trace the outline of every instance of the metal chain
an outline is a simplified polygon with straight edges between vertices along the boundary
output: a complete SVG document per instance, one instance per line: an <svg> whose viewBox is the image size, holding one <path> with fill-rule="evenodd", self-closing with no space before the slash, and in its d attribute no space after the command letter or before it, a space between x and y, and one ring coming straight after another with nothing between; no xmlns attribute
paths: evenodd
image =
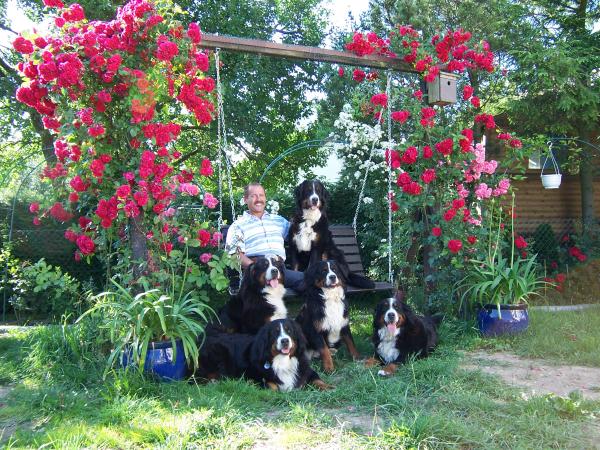
<svg viewBox="0 0 600 450"><path fill-rule="evenodd" d="M219 175L218 176L219 181L218 184L219 212L217 227L220 231L223 225L222 186L223 182L222 159L222 145L221 114L222 92L220 76L220 50L218 47L215 51L215 56L217 92L217 113L218 117L217 124L217 134L218 158L217 162Z"/></svg>
<svg viewBox="0 0 600 450"><path fill-rule="evenodd" d="M219 158L218 162L219 170L219 202L220 206L219 215L219 228L221 228L223 221L222 191L223 179L222 162L224 158L227 176L228 189L229 193L232 218L234 221L236 216L231 174L231 162L227 153L227 130L225 124L222 87L220 72L220 49L217 48L215 52L215 58L217 82L217 108L218 136Z"/></svg>
<svg viewBox="0 0 600 450"><path fill-rule="evenodd" d="M365 173L363 179L358 201L352 225L356 235L357 229L357 222L358 216L360 209L361 203L364 197L364 193L368 176L370 169L372 160L374 153L374 149L377 142L374 140L372 144L368 160L367 161ZM390 77L388 77L387 82L386 90L386 94L389 99L390 83ZM381 125L383 117L383 114L381 113L378 120L378 125Z"/></svg>
<svg viewBox="0 0 600 450"><path fill-rule="evenodd" d="M387 151L388 180L388 279L390 284L393 284L392 257L392 200L391 196L392 192L392 174L391 151ZM387 115L388 137L388 145L391 146L392 140L391 113L391 72L388 72L387 97Z"/></svg>

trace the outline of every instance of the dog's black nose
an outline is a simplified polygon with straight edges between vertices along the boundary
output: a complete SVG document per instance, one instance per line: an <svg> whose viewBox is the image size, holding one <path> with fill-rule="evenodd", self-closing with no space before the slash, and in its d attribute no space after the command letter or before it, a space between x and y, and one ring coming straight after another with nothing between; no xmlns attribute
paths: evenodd
<svg viewBox="0 0 600 450"><path fill-rule="evenodd" d="M271 270L271 275L274 279L275 278L277 277L279 272L278 269L275 268Z"/></svg>
<svg viewBox="0 0 600 450"><path fill-rule="evenodd" d="M313 197L312 199L311 197L311 201L313 205L317 205L319 200L318 199L317 197Z"/></svg>
<svg viewBox="0 0 600 450"><path fill-rule="evenodd" d="M389 322L395 321L395 313L391 312L390 312L388 313L387 314L387 318Z"/></svg>
<svg viewBox="0 0 600 450"><path fill-rule="evenodd" d="M289 338L282 338L280 342L282 347L285 348L289 347L290 342Z"/></svg>
<svg viewBox="0 0 600 450"><path fill-rule="evenodd" d="M336 276L335 274L332 274L328 276L329 280L333 282L335 282L337 277Z"/></svg>

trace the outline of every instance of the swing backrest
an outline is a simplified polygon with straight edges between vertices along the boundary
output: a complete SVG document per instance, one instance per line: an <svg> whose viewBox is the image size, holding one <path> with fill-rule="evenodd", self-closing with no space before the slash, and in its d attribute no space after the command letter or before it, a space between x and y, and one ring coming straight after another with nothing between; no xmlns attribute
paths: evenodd
<svg viewBox="0 0 600 450"><path fill-rule="evenodd" d="M332 225L330 228L334 242L338 248L344 252L347 262L351 271L358 274L364 275L364 268L361 260L358 242L352 226L350 225Z"/></svg>

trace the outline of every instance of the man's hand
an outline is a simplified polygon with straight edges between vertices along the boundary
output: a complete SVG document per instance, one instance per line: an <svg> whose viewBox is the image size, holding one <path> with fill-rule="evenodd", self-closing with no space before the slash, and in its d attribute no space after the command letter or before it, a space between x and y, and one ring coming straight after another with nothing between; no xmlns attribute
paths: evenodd
<svg viewBox="0 0 600 450"><path fill-rule="evenodd" d="M238 252L238 257L239 255L241 265L243 269L245 269L254 262L253 260L248 257L243 253L242 252Z"/></svg>

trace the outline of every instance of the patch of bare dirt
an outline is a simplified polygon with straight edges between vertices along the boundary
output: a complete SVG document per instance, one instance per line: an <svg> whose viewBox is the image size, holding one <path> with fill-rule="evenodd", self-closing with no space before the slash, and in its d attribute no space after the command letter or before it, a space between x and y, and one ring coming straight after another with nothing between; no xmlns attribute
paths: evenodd
<svg viewBox="0 0 600 450"><path fill-rule="evenodd" d="M18 421L14 420L10 420L5 422L0 421L0 444L8 440L15 432L18 426ZM10 386L0 386L0 410L6 405L5 400L8 395L13 388Z"/></svg>
<svg viewBox="0 0 600 450"><path fill-rule="evenodd" d="M470 370L481 370L486 373L497 375L507 384L526 389L537 394L544 394L553 393L560 396L567 396L574 391L579 391L585 399L600 400L600 368L566 365L553 365L543 360L522 358L516 355L508 353L489 353L482 351L467 353L463 368Z"/></svg>

